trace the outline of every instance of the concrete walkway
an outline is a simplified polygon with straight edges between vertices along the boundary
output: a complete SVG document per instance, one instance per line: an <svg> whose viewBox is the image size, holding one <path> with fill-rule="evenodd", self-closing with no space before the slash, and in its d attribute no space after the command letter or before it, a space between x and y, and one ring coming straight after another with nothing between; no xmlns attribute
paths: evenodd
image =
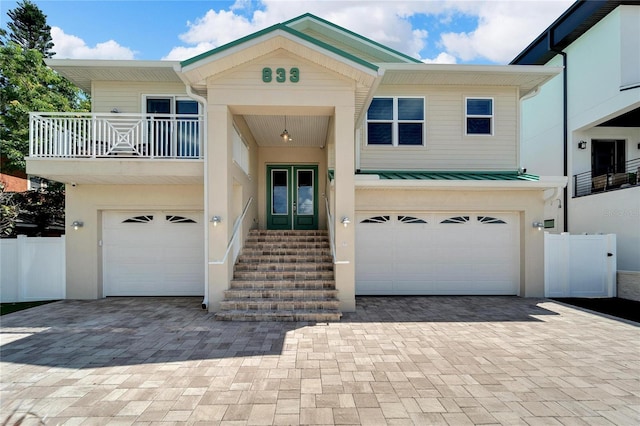
<svg viewBox="0 0 640 426"><path fill-rule="evenodd" d="M504 297L420 297L416 298L357 298L358 312L345 315L341 322L328 324L218 322L200 308L201 298L113 298L95 301L62 301L1 317L0 424L13 424L26 415L26 424L157 424L384 424L625 425L640 425L640 325L617 320L545 300Z"/></svg>

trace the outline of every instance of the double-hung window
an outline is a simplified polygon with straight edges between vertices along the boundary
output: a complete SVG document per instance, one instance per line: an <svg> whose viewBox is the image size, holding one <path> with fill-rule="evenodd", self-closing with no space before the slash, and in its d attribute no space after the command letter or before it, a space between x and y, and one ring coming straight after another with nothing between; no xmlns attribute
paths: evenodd
<svg viewBox="0 0 640 426"><path fill-rule="evenodd" d="M493 98L474 98L468 97L466 100L466 135L493 135L493 119L494 115L493 108Z"/></svg>
<svg viewBox="0 0 640 426"><path fill-rule="evenodd" d="M425 99L421 97L378 97L373 99L367 113L367 144L381 146L424 146L425 132Z"/></svg>

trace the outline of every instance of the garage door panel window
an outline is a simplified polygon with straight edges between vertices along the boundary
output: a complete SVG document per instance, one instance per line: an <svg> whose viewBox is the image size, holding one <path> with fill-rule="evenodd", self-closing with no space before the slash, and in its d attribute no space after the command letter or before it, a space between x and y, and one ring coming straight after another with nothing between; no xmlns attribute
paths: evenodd
<svg viewBox="0 0 640 426"><path fill-rule="evenodd" d="M507 224L504 220L493 217L485 216L478 216L477 219L480 223L487 224Z"/></svg>
<svg viewBox="0 0 640 426"><path fill-rule="evenodd" d="M385 223L389 221L390 220L390 216L386 215L387 216L375 216L362 220L361 223Z"/></svg>
<svg viewBox="0 0 640 426"><path fill-rule="evenodd" d="M468 216L455 216L457 217L452 217L444 220L439 223L443 224L463 224L469 222L470 217Z"/></svg>
<svg viewBox="0 0 640 426"><path fill-rule="evenodd" d="M121 222L123 223L148 223L152 221L153 221L154 216L152 215L146 215L142 216L137 216L126 219Z"/></svg>
<svg viewBox="0 0 640 426"><path fill-rule="evenodd" d="M397 216L397 220L402 223L415 224L424 224L429 223L423 219L411 216Z"/></svg>
<svg viewBox="0 0 640 426"><path fill-rule="evenodd" d="M167 215L166 215L165 218L168 222L173 223L198 223L194 220L186 217L181 216Z"/></svg>

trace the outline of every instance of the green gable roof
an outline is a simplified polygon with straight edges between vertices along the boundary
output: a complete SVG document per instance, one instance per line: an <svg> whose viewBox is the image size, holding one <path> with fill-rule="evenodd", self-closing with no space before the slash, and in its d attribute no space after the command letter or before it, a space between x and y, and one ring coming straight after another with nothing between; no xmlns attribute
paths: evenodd
<svg viewBox="0 0 640 426"><path fill-rule="evenodd" d="M183 68L198 62L204 59L263 36L278 31L282 31L301 39L353 62L375 71L377 71L379 67L373 63L346 51L338 48L327 42L319 40L301 31L295 29L295 24L306 20L318 22L329 26L333 28L338 32L345 34L352 38L359 40L360 43L367 43L374 46L387 54L404 58L406 60L401 62L409 61L415 63L421 63L420 61L382 45L313 15L307 13L291 20L278 24L269 27L234 41L218 47L181 62L180 63ZM331 34L327 36L331 39Z"/></svg>
<svg viewBox="0 0 640 426"><path fill-rule="evenodd" d="M334 30L333 33L341 33L355 41L361 44L367 44L375 47L379 50L387 55L389 55L402 58L402 61L393 61L396 62L423 63L421 61L403 53L388 47L338 25L314 15L310 13L307 13L283 23L283 25L289 26L302 32L304 32L302 29L298 28L299 24L306 22L311 22L323 24L328 27ZM328 35L332 37L336 38L335 35Z"/></svg>

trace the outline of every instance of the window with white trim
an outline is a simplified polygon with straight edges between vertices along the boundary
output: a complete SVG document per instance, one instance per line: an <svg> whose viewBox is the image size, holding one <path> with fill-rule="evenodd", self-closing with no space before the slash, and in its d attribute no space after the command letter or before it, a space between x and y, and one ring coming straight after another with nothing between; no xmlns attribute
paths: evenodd
<svg viewBox="0 0 640 426"><path fill-rule="evenodd" d="M493 135L493 120L494 116L493 107L493 98L475 98L467 97L465 104L466 121L465 126L467 135Z"/></svg>
<svg viewBox="0 0 640 426"><path fill-rule="evenodd" d="M372 100L367 113L367 144L374 146L423 146L425 138L425 97L377 97Z"/></svg>
<svg viewBox="0 0 640 426"><path fill-rule="evenodd" d="M248 175L250 175L249 168L249 149L243 140L242 137L234 125L234 129L232 137L233 139L233 161Z"/></svg>

